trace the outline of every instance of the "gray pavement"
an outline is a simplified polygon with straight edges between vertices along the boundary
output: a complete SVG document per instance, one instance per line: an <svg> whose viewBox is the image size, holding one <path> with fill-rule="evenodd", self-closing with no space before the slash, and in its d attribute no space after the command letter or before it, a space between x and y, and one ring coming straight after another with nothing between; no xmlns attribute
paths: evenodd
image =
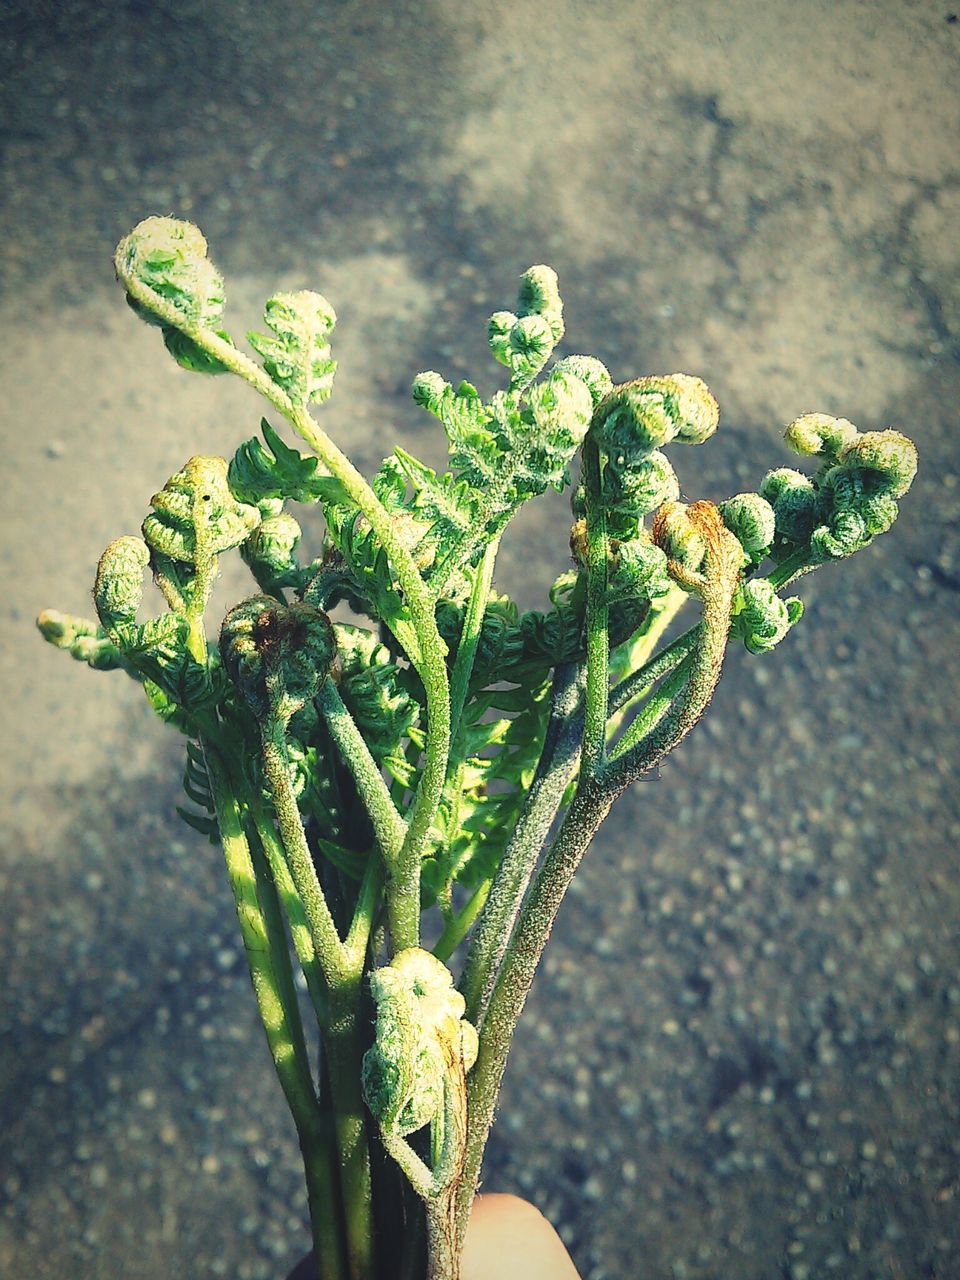
<svg viewBox="0 0 960 1280"><path fill-rule="evenodd" d="M647 0L409 4L132 0L109 6L68 1L3 7L0 77L0 374L7 519L0 551L3 598L0 901L0 1276L14 1280L280 1278L307 1240L296 1144L256 1021L218 852L177 823L179 749L151 719L131 681L92 674L40 646L31 619L45 605L86 613L96 558L110 538L136 529L152 491L194 451L229 452L256 428L260 408L244 388L181 374L122 304L109 263L116 239L149 212L197 220L225 274L237 330L258 322L258 302L277 286L320 288L337 307L338 384L324 423L369 470L394 438L434 461L440 444L406 389L422 367L495 386L483 328L530 262L549 261L560 274L570 349L599 355L618 379L679 369L706 377L724 410L718 437L677 460L685 497L724 498L789 460L778 441L784 423L809 408L844 414L863 428L900 427L918 441L922 469L897 526L869 551L802 584L808 615L772 656L734 654L707 718L661 773L624 798L579 874L515 1043L485 1183L532 1197L560 1227L586 1280L948 1280L960 1276L957 694L960 569L960 235L960 22L950 3L754 0L662 6ZM504 552L499 583L532 605L565 562L567 511L562 500L531 511Z"/></svg>

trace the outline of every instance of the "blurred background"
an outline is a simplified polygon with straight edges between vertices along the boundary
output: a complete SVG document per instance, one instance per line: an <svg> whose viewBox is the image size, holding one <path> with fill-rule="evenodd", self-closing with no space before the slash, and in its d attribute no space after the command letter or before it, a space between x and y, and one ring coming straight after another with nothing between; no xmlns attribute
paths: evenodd
<svg viewBox="0 0 960 1280"><path fill-rule="evenodd" d="M960 1276L957 690L960 505L957 405L960 400L960 21L952 0L702 0L675 6L618 0L396 3L217 0L3 5L0 314L4 483L0 903L0 1273L6 1278L280 1280L307 1244L298 1150L257 1021L220 854L178 821L180 745L153 720L132 681L92 673L42 645L32 621L43 606L87 614L95 563L108 540L138 528L152 493L194 452L229 454L256 429L261 406L244 386L182 373L123 304L109 261L117 239L148 213L198 221L227 280L228 325L242 333L276 287L315 287L336 305L337 386L323 423L368 472L396 439L431 462L442 456L434 422L409 402L410 378L423 367L499 386L483 335L488 314L514 302L518 273L538 261L559 272L570 350L599 355L617 379L682 370L706 378L724 410L719 435L675 460L687 499L729 497L788 459L781 428L806 409L843 414L865 429L899 426L919 442L922 469L899 522L875 547L800 584L808 615L773 655L734 653L706 720L661 771L624 798L583 866L559 921L511 1058L484 1184L530 1197L556 1222L586 1280L911 1280ZM498 583L532 606L567 563L567 506L540 503L506 541ZM226 566L223 601L241 590L239 570Z"/></svg>

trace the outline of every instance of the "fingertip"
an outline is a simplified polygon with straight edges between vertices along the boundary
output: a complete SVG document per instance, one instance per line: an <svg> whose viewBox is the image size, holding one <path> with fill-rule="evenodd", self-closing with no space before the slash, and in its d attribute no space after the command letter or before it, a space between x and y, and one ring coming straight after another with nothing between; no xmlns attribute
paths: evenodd
<svg viewBox="0 0 960 1280"><path fill-rule="evenodd" d="M491 1193L479 1197L475 1202L466 1236L463 1259L462 1280L580 1280L570 1256L554 1228L535 1206L514 1195Z"/></svg>

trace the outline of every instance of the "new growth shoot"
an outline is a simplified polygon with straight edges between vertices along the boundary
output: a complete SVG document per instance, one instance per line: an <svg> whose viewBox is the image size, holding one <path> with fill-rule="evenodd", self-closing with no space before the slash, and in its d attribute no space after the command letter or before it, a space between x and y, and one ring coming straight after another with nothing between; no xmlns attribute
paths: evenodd
<svg viewBox="0 0 960 1280"><path fill-rule="evenodd" d="M681 502L673 455L714 435L720 411L706 384L692 375L644 376L617 385L599 359L575 353L553 360L565 326L555 272L541 264L522 274L516 308L490 317L489 347L507 375L492 395L429 371L413 379L412 398L439 421L449 444L448 468L435 472L398 445L368 481L312 415L334 389L333 306L311 290L274 294L245 353L225 327L223 281L196 226L157 216L140 223L117 247L116 274L136 315L159 328L166 350L186 371L239 376L261 396L267 416L231 459L195 455L153 495L139 535L122 535L102 553L94 589L95 621L47 611L37 620L44 638L95 669L119 669L140 683L153 710L185 738L184 821L222 847L265 1034L303 1153L317 1273L321 1280L454 1280L511 1038L558 908L578 864L615 799L678 745L707 708L731 642L764 656L800 622L802 602L783 593L803 575L862 550L892 525L917 468L914 445L896 430L860 432L847 420L807 412L786 428L786 444L810 469L779 466L724 503ZM524 611L494 587L496 552L515 513L549 488L571 492L570 557L560 557L544 610ZM255 586L212 633L206 612L220 557L234 551L248 564ZM326 528L320 545L306 552L295 510L318 505ZM301 971L310 1000L298 1002L295 972ZM349 606L351 622L330 619L335 605ZM683 610L693 614L685 631L670 625ZM145 604L147 575L159 590Z"/></svg>

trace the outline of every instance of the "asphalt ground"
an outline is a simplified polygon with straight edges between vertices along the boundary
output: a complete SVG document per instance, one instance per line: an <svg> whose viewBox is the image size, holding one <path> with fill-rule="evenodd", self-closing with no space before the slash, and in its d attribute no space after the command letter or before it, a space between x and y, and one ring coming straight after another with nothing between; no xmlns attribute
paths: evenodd
<svg viewBox="0 0 960 1280"><path fill-rule="evenodd" d="M192 452L229 452L256 429L260 409L243 387L181 374L122 303L109 262L117 238L150 212L197 220L227 278L229 315L248 328L275 287L317 287L337 306L338 383L324 422L367 471L397 441L433 462L442 456L431 420L408 401L409 379L423 367L496 386L483 328L530 262L550 262L561 276L569 350L598 354L618 379L678 369L706 377L724 409L715 440L676 459L686 498L724 498L790 461L779 441L783 425L810 408L846 415L863 428L899 427L918 441L922 468L896 527L865 554L803 581L806 617L771 656L733 653L706 720L660 772L622 800L577 877L516 1040L484 1183L532 1197L558 1226L586 1280L946 1280L960 1275L957 693L960 571L958 17L945 2L603 3L423 4L187 2L5 5L0 86L0 376L6 524L0 550L4 729L0 750L4 845L0 860L0 1274L12 1280L283 1276L307 1241L297 1149L255 1016L219 855L177 822L179 749L151 719L131 681L92 674L40 645L32 619L43 606L83 613L102 546L139 525L151 494ZM497 585L534 605L566 563L568 512L562 499L530 510L504 548ZM241 590L238 570L226 571L222 601Z"/></svg>

